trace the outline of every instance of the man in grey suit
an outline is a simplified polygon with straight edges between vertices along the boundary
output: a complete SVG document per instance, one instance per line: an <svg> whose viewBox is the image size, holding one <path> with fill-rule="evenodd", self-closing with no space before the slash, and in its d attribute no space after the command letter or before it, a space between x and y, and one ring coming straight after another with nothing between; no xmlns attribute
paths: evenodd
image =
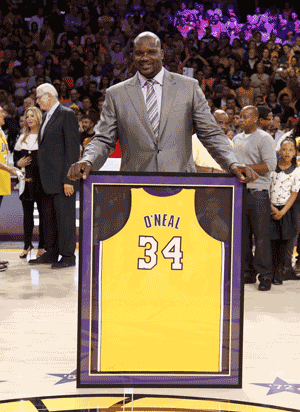
<svg viewBox="0 0 300 412"><path fill-rule="evenodd" d="M199 138L210 153L224 170L228 170L246 183L255 180L257 175L251 168L239 164L226 136L217 125L211 113L205 97L196 80L180 75L168 72L162 65L163 57L163 52L159 38L151 32L143 32L134 39L133 59L138 72L130 79L111 87L107 90L100 121L95 128L96 136L85 148L82 159L71 166L68 176L71 180L87 177L91 170L98 170L113 151L119 138L122 155L121 171L178 172L196 172L192 154L192 135L194 130Z"/></svg>

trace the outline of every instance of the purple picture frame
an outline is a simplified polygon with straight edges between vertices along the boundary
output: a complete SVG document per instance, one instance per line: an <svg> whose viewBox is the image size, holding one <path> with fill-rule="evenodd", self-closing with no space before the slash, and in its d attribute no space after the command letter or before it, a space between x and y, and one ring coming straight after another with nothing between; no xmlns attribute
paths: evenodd
<svg viewBox="0 0 300 412"><path fill-rule="evenodd" d="M242 251L241 241L242 235L242 211L244 186L233 175L223 174L169 174L141 173L135 174L112 172L92 172L81 187L81 211L79 274L78 344L77 369L77 388L98 387L206 387L242 388L242 360L243 312ZM228 260L225 265L224 290L224 305L227 309L227 315L223 318L224 326L223 332L222 352L226 356L227 362L222 371L214 373L200 372L187 373L181 372L172 373L126 372L105 373L98 371L93 360L93 346L97 345L98 319L92 318L92 310L98 309L98 282L96 274L99 263L97 248L93 235L94 204L93 200L94 187L113 187L119 186L129 188L143 187L146 191L159 186L170 188L196 188L227 189L223 194L230 193L231 216L230 241L228 245Z"/></svg>

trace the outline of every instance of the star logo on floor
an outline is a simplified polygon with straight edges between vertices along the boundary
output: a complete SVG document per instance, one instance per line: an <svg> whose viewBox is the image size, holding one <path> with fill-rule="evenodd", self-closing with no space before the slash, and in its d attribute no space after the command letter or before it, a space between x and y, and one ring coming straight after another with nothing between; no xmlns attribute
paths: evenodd
<svg viewBox="0 0 300 412"><path fill-rule="evenodd" d="M75 382L76 380L77 372L76 368L74 371L68 374L47 374L49 375L61 378L58 382L55 383L55 385L67 383L71 382Z"/></svg>
<svg viewBox="0 0 300 412"><path fill-rule="evenodd" d="M297 394L300 394L300 384L290 384L287 382L277 377L273 383L253 383L253 385L255 385L269 388L267 395L272 395L278 393L285 392L289 392Z"/></svg>

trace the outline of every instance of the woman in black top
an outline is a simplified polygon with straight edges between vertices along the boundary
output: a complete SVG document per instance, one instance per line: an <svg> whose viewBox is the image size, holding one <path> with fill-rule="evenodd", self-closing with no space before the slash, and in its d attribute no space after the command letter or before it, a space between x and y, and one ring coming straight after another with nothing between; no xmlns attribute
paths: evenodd
<svg viewBox="0 0 300 412"><path fill-rule="evenodd" d="M24 118L24 126L21 134L15 146L14 153L14 164L22 170L28 180L19 184L19 193L23 208L24 218L23 224L24 230L24 249L19 258L26 258L27 254L33 249L32 242L34 223L34 204L36 201L38 207L40 224L39 227L39 249L37 255L40 256L45 252L44 247L44 240L41 213L42 215L41 196L42 188L39 175L38 162L37 156L38 150L38 134L42 121L42 113L37 107L30 107L25 111Z"/></svg>

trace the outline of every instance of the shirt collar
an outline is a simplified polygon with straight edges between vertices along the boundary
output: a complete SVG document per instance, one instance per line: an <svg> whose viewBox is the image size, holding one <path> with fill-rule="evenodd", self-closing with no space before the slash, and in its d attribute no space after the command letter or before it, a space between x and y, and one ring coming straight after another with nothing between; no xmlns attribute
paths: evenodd
<svg viewBox="0 0 300 412"><path fill-rule="evenodd" d="M58 100L50 109L47 113L49 116L47 117L51 117L58 106L59 106L60 102Z"/></svg>
<svg viewBox="0 0 300 412"><path fill-rule="evenodd" d="M156 82L162 86L163 86L164 70L163 66L159 73L153 78ZM142 88L145 86L148 79L147 79L139 72L138 71L138 75L140 83Z"/></svg>
<svg viewBox="0 0 300 412"><path fill-rule="evenodd" d="M280 168L277 163L276 170L275 169L276 173L278 173L282 172L286 174L290 174L291 173L295 170L297 166L294 164L292 164L289 168L284 170L280 169Z"/></svg>
<svg viewBox="0 0 300 412"><path fill-rule="evenodd" d="M244 130L243 133L243 139L248 139L252 133L250 134L245 134Z"/></svg>
<svg viewBox="0 0 300 412"><path fill-rule="evenodd" d="M244 131L242 132L243 134L243 138L246 139L248 138L258 130L261 128L257 128L251 133L246 135Z"/></svg>

